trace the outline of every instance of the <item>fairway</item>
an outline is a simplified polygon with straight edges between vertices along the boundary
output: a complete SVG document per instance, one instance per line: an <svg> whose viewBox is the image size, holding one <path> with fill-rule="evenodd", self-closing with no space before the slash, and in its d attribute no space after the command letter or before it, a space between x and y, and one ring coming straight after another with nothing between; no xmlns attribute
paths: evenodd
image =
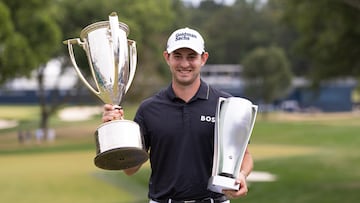
<svg viewBox="0 0 360 203"><path fill-rule="evenodd" d="M0 156L1 167L0 172L0 198L6 202L26 203L33 202L50 202L54 203L89 202L114 202L122 203L139 201L124 190L101 177L114 177L114 181L121 181L122 173L105 171L96 168L93 164L94 151L78 151L76 152L69 152L22 155L10 155ZM138 191L140 196L146 199L146 187L142 190Z"/></svg>
<svg viewBox="0 0 360 203"><path fill-rule="evenodd" d="M288 157L301 156L315 154L321 151L322 150L315 147L298 146L288 145L265 144L249 144L248 146L250 151L251 151L252 156L258 161L268 159L279 158L284 157Z"/></svg>
<svg viewBox="0 0 360 203"><path fill-rule="evenodd" d="M276 113L265 116L259 114L250 141L249 148L255 162L254 171L261 171L268 172L276 176L276 181L270 182L249 182L249 194L244 198L231 201L233 203L320 203L357 202L360 198L360 133L360 113L353 112L338 114L292 114ZM40 143L32 142L25 144L17 143L17 128L0 130L0 194L1 202L7 202L26 203L30 202L43 203L93 203L97 202L116 203L147 203L147 188L150 171L148 163L143 166L138 173L130 177L125 175L120 171L107 171L96 168L92 161L95 156L94 130L100 123L98 115L86 121L64 122L54 117L51 125L56 131L57 135L55 141L51 143L46 142ZM33 131L36 123L31 115L19 119L25 122L21 125ZM6 106L6 112L21 110L26 112L26 107L12 107ZM131 112L135 112L135 106L126 108ZM5 117L9 119L15 119L15 117ZM0 112L4 112L0 106Z"/></svg>
<svg viewBox="0 0 360 203"><path fill-rule="evenodd" d="M74 151L70 152L58 152L34 154L6 155L0 156L0 162L3 163L0 172L0 191L1 199L19 203L26 202L52 202L56 203L75 202L116 202L120 203L137 202L146 202L147 188L145 184L138 184L131 179L134 177L127 177L120 171L107 171L96 168L93 164L94 151ZM314 148L268 145L255 145L250 147L254 156L258 160L280 157L284 157L304 155L316 152ZM149 170L146 164L141 170L145 172Z"/></svg>

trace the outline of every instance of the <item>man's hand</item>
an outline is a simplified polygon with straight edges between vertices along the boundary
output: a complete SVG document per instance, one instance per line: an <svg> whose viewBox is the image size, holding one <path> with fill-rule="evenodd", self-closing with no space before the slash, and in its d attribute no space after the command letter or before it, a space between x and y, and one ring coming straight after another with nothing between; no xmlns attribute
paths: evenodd
<svg viewBox="0 0 360 203"><path fill-rule="evenodd" d="M228 199L234 199L246 196L248 191L246 180L246 178L244 174L240 172L240 174L236 181L236 184L240 185L240 189L238 190L223 190L223 192Z"/></svg>
<svg viewBox="0 0 360 203"><path fill-rule="evenodd" d="M105 104L103 107L103 111L102 122L106 122L118 119L122 120L123 118L124 120L124 112L122 108L121 107L109 104Z"/></svg>

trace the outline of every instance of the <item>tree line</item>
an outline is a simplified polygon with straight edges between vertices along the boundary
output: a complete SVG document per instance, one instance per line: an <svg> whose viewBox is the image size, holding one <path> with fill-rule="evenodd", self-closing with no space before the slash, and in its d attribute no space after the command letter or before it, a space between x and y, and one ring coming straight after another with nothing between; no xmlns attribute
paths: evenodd
<svg viewBox="0 0 360 203"><path fill-rule="evenodd" d="M302 1L290 0L269 0L265 2L258 0L236 0L234 4L229 6L210 0L202 1L198 7L187 6L180 0L152 0L146 1L116 0L101 1L93 0L79 0L75 2L68 0L31 0L24 2L20 0L0 0L0 46L0 65L1 71L0 80L1 84L12 78L30 74L34 70L45 66L50 59L57 58L64 60L64 68L68 63L66 47L61 43L63 39L78 37L81 29L90 24L98 21L107 20L107 16L113 11L117 12L121 21L129 25L131 31L129 37L137 41L139 52L139 69L138 80L156 83L169 76L166 65L162 60L161 53L164 49L167 36L176 28L187 26L196 28L205 36L206 48L210 53L209 64L242 64L246 55L257 48L275 46L281 48L290 62L291 71L296 75L303 75L319 80L341 76L359 76L360 33L358 24L360 17L360 3L356 0L319 0L315 1L307 0ZM81 67L87 67L87 60L80 61Z"/></svg>
<svg viewBox="0 0 360 203"><path fill-rule="evenodd" d="M210 0L201 1L199 6L186 5L180 0L149 0L145 1L123 0L109 0L105 1L91 0L0 0L0 85L16 77L29 76L35 70L41 92L44 94L44 69L51 58L61 61L63 72L71 67L66 47L61 42L66 39L79 37L80 31L86 26L92 23L106 20L110 12L117 12L120 21L126 23L130 28L129 38L137 41L138 51L138 64L134 84L131 88L129 96L138 99L146 97L168 82L170 75L161 53L165 48L167 38L172 31L181 27L191 27L199 30L205 38L207 50L210 54L208 64L248 64L244 74L257 88L270 86L268 82L275 82L273 96L262 95L269 102L280 95L276 89L285 90L277 87L286 87L290 83L292 75L306 77L316 82L328 79L342 77L358 77L360 73L360 28L357 24L360 20L360 2L356 0L269 0L265 2L258 0L236 0L234 4L229 6ZM84 73L89 72L87 60L81 50L77 50L78 62ZM55 112L58 105L52 107L40 100L44 117ZM265 67L256 61L261 61L266 64L272 63L273 69L269 64ZM280 78L285 78L280 85L276 83ZM253 81L264 81L261 85ZM274 58L279 61L273 63Z"/></svg>

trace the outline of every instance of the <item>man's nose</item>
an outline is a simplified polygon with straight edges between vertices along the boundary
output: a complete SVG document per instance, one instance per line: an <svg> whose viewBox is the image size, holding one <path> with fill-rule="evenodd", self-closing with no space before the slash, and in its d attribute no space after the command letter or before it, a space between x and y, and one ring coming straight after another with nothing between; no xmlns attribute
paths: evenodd
<svg viewBox="0 0 360 203"><path fill-rule="evenodd" d="M188 67L190 63L189 62L187 59L187 57L186 59L185 57L181 59L180 65L183 67Z"/></svg>

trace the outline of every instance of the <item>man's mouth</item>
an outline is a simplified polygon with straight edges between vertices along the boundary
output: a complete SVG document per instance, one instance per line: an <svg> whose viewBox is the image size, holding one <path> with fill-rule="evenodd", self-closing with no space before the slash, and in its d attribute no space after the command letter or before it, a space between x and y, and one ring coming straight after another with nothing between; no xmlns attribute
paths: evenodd
<svg viewBox="0 0 360 203"><path fill-rule="evenodd" d="M183 74L186 74L191 72L190 68L189 70L179 70L177 71Z"/></svg>

